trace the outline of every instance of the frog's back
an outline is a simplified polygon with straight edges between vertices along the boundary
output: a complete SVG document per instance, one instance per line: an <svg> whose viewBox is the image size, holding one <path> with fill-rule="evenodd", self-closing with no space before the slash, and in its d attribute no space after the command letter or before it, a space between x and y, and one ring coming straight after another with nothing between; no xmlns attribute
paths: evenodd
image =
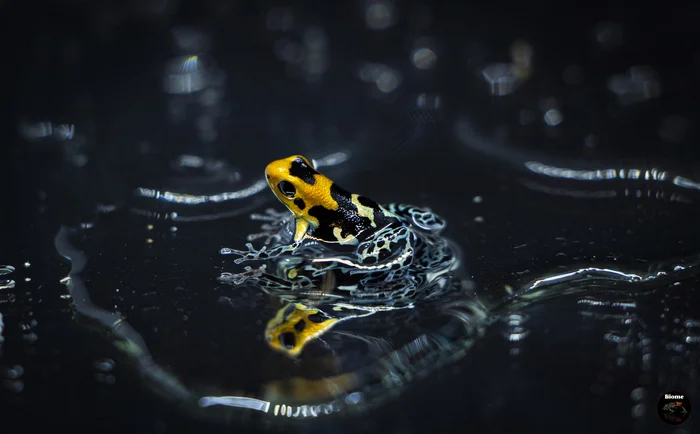
<svg viewBox="0 0 700 434"><path fill-rule="evenodd" d="M353 244L362 240L379 229L388 225L397 220L394 216L373 200L361 195L350 193L333 182L330 186L328 193L337 206L332 209L320 203L309 208L308 214L320 223L312 232L313 237L329 242L347 242L351 240Z"/></svg>

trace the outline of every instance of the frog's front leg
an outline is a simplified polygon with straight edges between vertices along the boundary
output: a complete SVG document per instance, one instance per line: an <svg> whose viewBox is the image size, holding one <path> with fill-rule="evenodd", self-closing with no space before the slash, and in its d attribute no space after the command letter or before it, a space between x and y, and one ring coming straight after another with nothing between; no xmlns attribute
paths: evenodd
<svg viewBox="0 0 700 434"><path fill-rule="evenodd" d="M420 208L412 205L404 204L393 204L387 204L386 209L400 218L407 220L408 223L427 232L440 232L446 225L445 220L428 208Z"/></svg>
<svg viewBox="0 0 700 434"><path fill-rule="evenodd" d="M264 237L264 245L266 246L272 243L279 244L282 242L282 238L292 236L288 226L291 215L287 212L280 212L270 208L266 209L264 214L255 213L250 215L251 220L263 221L264 222L261 226L261 232L248 235L246 240L253 241Z"/></svg>
<svg viewBox="0 0 700 434"><path fill-rule="evenodd" d="M246 243L247 251L228 248L222 248L220 252L223 255L237 255L241 256L233 261L237 264L241 264L242 262L258 260L265 260L277 257L285 253L290 253L296 250L301 243L299 242L294 242L289 245L278 245L269 249L264 244L260 249L256 249L251 243Z"/></svg>

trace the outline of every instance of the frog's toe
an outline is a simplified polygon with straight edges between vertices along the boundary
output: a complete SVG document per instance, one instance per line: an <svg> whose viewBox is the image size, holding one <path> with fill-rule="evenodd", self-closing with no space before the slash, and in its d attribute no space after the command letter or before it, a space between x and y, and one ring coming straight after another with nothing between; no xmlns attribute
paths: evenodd
<svg viewBox="0 0 700 434"><path fill-rule="evenodd" d="M233 249L225 247L220 250L220 254L225 255L237 254L238 250Z"/></svg>
<svg viewBox="0 0 700 434"><path fill-rule="evenodd" d="M435 214L428 209L419 211L413 213L413 220L414 224L424 230L429 231L439 231L443 229L446 225L445 221L440 217Z"/></svg>
<svg viewBox="0 0 700 434"><path fill-rule="evenodd" d="M284 220L287 216L287 212L279 212L271 208L267 208L263 214L255 213L250 215L251 220L262 221L266 221L273 222L277 223Z"/></svg>
<svg viewBox="0 0 700 434"><path fill-rule="evenodd" d="M253 241L264 237L264 245L268 245L272 242L279 243L281 238L280 234L278 232L274 232L272 227L269 227L269 225L262 225L263 232L258 233L250 234L246 237L248 241Z"/></svg>

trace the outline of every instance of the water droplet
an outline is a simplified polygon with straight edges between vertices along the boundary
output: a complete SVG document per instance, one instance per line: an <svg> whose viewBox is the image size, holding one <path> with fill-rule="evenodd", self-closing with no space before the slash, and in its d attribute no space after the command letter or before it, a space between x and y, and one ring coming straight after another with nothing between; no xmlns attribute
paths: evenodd
<svg viewBox="0 0 700 434"><path fill-rule="evenodd" d="M367 6L365 10L365 19L368 27L373 30L384 30L394 25L397 19L397 13L393 3L389 1L374 1Z"/></svg>
<svg viewBox="0 0 700 434"><path fill-rule="evenodd" d="M376 82L376 85L379 90L384 93L389 93L396 89L401 84L401 79L397 72L387 69L381 73Z"/></svg>
<svg viewBox="0 0 700 434"><path fill-rule="evenodd" d="M429 48L418 48L413 51L411 58L412 62L416 68L424 70L430 69L434 67L437 60L437 56L433 50Z"/></svg>
<svg viewBox="0 0 700 434"><path fill-rule="evenodd" d="M549 126L555 126L560 124L563 120L563 116L561 112L557 109L550 109L545 113L544 118L545 123Z"/></svg>

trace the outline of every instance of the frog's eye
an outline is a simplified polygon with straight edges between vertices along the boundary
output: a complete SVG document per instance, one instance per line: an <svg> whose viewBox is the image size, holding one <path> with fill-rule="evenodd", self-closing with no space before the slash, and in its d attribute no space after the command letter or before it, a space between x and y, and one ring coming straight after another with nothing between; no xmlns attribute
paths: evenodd
<svg viewBox="0 0 700 434"><path fill-rule="evenodd" d="M288 350L290 350L294 348L296 343L296 338L293 332L286 332L284 333L283 333L279 336L279 340L282 347Z"/></svg>
<svg viewBox="0 0 700 434"><path fill-rule="evenodd" d="M290 182L286 181L282 181L278 183L278 188L282 194L288 197L289 198L293 198L296 193L296 189L295 188Z"/></svg>

